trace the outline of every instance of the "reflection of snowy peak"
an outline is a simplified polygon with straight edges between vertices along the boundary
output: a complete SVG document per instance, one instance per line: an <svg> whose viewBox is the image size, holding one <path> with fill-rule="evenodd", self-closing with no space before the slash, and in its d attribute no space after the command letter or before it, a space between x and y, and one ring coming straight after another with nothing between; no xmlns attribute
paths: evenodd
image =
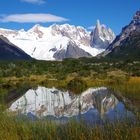
<svg viewBox="0 0 140 140"><path fill-rule="evenodd" d="M61 60L65 58L71 58L88 57L95 56L100 53L104 50L107 44L104 38L108 38L108 43L111 43L115 37L111 37L114 35L112 31L110 29L110 33L103 35L105 34L101 32L104 32L105 28L100 31L100 35L99 33L96 38L91 37L90 33L85 29L84 28L79 26L77 27L69 24L59 25L54 24L48 27L43 27L39 25L36 25L30 29L31 30L25 31L24 29L17 31L5 29L0 29L0 34L4 35L6 37L14 44L23 50L32 57L41 60ZM105 41L99 42L95 44L94 45L95 40L98 40L98 38L103 38ZM96 34L96 30L95 28L94 34ZM92 43L93 41L92 46L91 45L91 41ZM103 46L105 47L100 47Z"/></svg>
<svg viewBox="0 0 140 140"><path fill-rule="evenodd" d="M80 111L82 115L91 109L97 108L101 115L108 111L112 108L113 109L118 103L118 101L114 95L108 94L108 90L107 89L103 87L99 88L91 88L81 94L82 95L77 96L73 95L66 91L64 92L54 88L51 88L39 87L35 90L29 90L20 98L11 105L10 110L19 113L26 114L31 113L36 116L41 117L48 116L50 115L56 117L64 117L62 116L70 117L78 115Z"/></svg>

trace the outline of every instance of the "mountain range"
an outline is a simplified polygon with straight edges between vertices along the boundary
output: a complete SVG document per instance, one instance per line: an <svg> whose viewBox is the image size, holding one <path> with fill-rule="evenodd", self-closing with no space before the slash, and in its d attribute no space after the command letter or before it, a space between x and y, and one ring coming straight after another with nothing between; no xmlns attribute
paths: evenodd
<svg viewBox="0 0 140 140"><path fill-rule="evenodd" d="M76 26L67 24L60 25L54 24L48 27L44 27L38 24L33 27L27 31L23 29L17 31L17 30L4 29L0 28L0 59L7 59L11 58L16 59L25 59L34 58L38 60L62 60L66 58L94 57L96 56L99 57L120 58L135 57L140 58L140 11L137 11L133 17L130 23L122 29L121 33L116 37L114 33L110 28L108 28L104 25L100 24L99 19L94 29L90 32L84 28L80 26Z"/></svg>
<svg viewBox="0 0 140 140"><path fill-rule="evenodd" d="M115 38L115 35L111 29L106 27L105 25L101 25L99 21L100 20L98 20L94 30L90 32L88 31L84 28L80 26L76 27L77 26L67 24L59 25L54 24L48 27L44 27L37 24L27 31L23 29L18 31L14 30L4 29L0 28L0 35L2 35L8 39L11 43L17 46L33 58L40 60L62 60L65 58L71 58L88 57L92 57L104 51Z"/></svg>

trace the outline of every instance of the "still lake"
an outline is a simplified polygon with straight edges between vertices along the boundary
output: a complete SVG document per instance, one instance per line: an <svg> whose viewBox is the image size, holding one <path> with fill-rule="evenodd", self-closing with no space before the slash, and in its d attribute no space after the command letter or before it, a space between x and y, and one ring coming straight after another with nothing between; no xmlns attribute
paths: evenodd
<svg viewBox="0 0 140 140"><path fill-rule="evenodd" d="M17 98L12 101L9 106L8 111L21 117L25 116L31 120L46 119L52 120L58 122L63 122L61 123L67 122L72 119L74 119L77 121L84 120L85 122L100 124L107 121L113 122L116 121L122 121L126 119L130 119L134 118L134 114L125 107L125 104L116 97L113 91L105 87L94 88L90 88L83 92L79 95L76 95L68 91L64 90L60 90L54 87L50 88L39 86L38 87L27 90L24 94Z"/></svg>

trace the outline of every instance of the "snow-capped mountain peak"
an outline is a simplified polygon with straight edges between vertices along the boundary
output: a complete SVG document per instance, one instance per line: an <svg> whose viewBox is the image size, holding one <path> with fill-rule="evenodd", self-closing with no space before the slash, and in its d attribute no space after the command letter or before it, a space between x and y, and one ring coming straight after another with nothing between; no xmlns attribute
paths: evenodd
<svg viewBox="0 0 140 140"><path fill-rule="evenodd" d="M96 25L95 29L91 32L91 46L95 47L99 49L104 49L109 46L110 42L111 44L114 39L115 39L115 35L111 29L106 27L105 25L101 25L99 20L98 19Z"/></svg>
<svg viewBox="0 0 140 140"><path fill-rule="evenodd" d="M37 24L27 31L23 29L18 31L5 29L0 29L0 34L5 36L6 37L14 44L23 50L32 57L41 60L55 60L67 58L72 57L72 58L87 57L95 56L103 51L108 44L113 41L114 37L114 33L110 30L112 29L107 29L101 25L99 21L98 21L95 29L91 34L84 28L80 26L76 26L67 24L60 25L56 24L54 24L48 27L44 27L38 24ZM102 40L101 41L97 43L98 40ZM105 47L100 47L103 46Z"/></svg>

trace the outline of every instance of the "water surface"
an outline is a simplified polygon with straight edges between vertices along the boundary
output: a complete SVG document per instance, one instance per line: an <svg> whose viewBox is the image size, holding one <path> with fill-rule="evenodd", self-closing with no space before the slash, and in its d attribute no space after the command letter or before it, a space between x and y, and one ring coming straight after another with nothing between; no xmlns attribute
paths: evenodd
<svg viewBox="0 0 140 140"><path fill-rule="evenodd" d="M71 93L68 91L64 91L54 88L48 88L39 86L35 89L30 89L21 97L12 103L8 111L12 111L18 115L25 115L30 118L33 119L44 119L46 118L57 121L67 121L70 119L74 119L78 120L82 119L88 122L98 123L99 122L109 120L107 121L123 120L127 118L131 118L133 116L132 112L131 112L126 109L124 104L116 98L112 91L106 88L107 87L94 88L90 88L79 95L75 95Z"/></svg>

